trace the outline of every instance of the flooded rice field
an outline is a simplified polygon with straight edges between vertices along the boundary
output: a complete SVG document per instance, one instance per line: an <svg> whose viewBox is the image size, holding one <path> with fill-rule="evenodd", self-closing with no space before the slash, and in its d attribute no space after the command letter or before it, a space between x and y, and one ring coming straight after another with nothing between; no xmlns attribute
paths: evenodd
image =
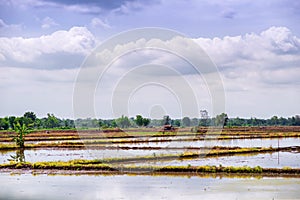
<svg viewBox="0 0 300 200"><path fill-rule="evenodd" d="M259 166L263 168L280 168L287 167L296 168L300 168L300 153L290 152L277 152L273 153L250 154L238 155L223 156L205 157L201 157L194 159L187 159L181 160L183 159L160 161L151 161L140 163L129 163L141 166L145 166L149 165L154 166L189 166L187 165L196 166L221 166L219 165L226 166L247 166L252 167Z"/></svg>
<svg viewBox="0 0 300 200"><path fill-rule="evenodd" d="M1 199L29 199L33 200L38 199L73 199L71 200L82 199L252 199L299 199L300 179L294 178L250 178L204 177L200 177L194 176L190 177L176 176L134 176L122 175L106 176L102 175L58 176L23 174L18 174L12 175L8 173L0 173L1 184L0 195Z"/></svg>
<svg viewBox="0 0 300 200"><path fill-rule="evenodd" d="M251 139L214 140L184 141L161 142L115 143L100 144L99 149L95 149L87 144L81 148L43 148L25 149L23 152L25 161L29 162L52 161L67 161L77 159L85 159L89 160L93 159L116 158L123 158L141 156L156 156L166 154L180 154L187 151L192 152L191 147L197 148L218 146L227 147L280 147L300 146L300 138L296 137L291 138ZM208 165L239 166L250 165L248 166L274 167L281 167L286 166L295 167L299 167L300 159L300 153L292 152L278 152L274 153L252 154L243 156L239 155L233 156L226 156L210 158L202 158L191 160L175 160L171 162L161 162L151 163L149 164L162 165L174 165L178 166L185 165ZM19 151L14 150L0 150L0 164L9 162ZM65 141L57 141L58 144ZM145 165L150 163L144 163Z"/></svg>
<svg viewBox="0 0 300 200"><path fill-rule="evenodd" d="M298 137L294 137L290 138L273 138L251 139L237 139L215 140L208 140L186 141L180 141L158 142L149 142L131 143L117 144L113 144L111 145L118 146L128 146L133 147L131 146L142 147L146 147L150 146L155 147L170 147L168 148L177 147L211 147L215 146L238 147L281 147L300 146L300 138Z"/></svg>
<svg viewBox="0 0 300 200"><path fill-rule="evenodd" d="M76 159L84 159L88 160L97 159L114 158L118 157L119 158L123 158L141 156L150 156L154 155L178 153L182 152L183 154L184 150L134 150L110 149L102 149L98 150L94 149L24 149L24 157L26 162L31 162L54 161L68 161ZM15 156L18 151L5 151L1 150L0 153L0 164L7 163L11 160L13 156Z"/></svg>
<svg viewBox="0 0 300 200"><path fill-rule="evenodd" d="M9 168L0 170L0 199L137 199L272 199L300 199L300 183L299 172L293 179L293 174L286 175L276 174L251 174L242 176L237 172L233 177L231 173L192 173L169 175L163 174L135 174L122 171L118 175L113 173L94 170L90 171L86 174L79 169L45 168L32 168L15 169ZM217 140L216 138L208 140L200 137L196 137L191 134L187 136L139 137L79 139L49 139L26 141L32 148L4 150L0 150L0 164L5 164L19 157L18 162L28 162L33 163L37 162L60 161L64 162L77 159L86 160L113 158L129 158L131 159L118 161L115 166L127 166L148 167L183 166L220 166L253 167L284 169L300 169L300 137L264 138L247 139L237 138ZM201 148L210 150L213 146L224 147L220 149L228 152L230 147L233 151L239 148L250 148L255 147L272 148L294 147L277 151L273 149L269 152L227 154L220 155L195 157L188 159L181 159L180 154L199 152ZM155 159L143 160L135 157L149 156ZM14 144L11 142L5 141L0 144ZM156 159L161 155L175 155L163 157Z"/></svg>

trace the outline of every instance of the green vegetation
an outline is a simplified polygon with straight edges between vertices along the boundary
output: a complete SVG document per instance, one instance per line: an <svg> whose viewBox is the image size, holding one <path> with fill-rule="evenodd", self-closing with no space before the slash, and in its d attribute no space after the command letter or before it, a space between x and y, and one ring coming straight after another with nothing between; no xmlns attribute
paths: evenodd
<svg viewBox="0 0 300 200"><path fill-rule="evenodd" d="M17 123L28 125L31 124L33 129L74 129L76 124L76 129L96 129L117 128L115 127L123 128L146 127L160 127L163 125L170 125L178 127L180 126L184 127L209 126L233 127L248 126L246 127L255 126L300 126L300 116L298 115L288 118L274 116L269 119L261 119L255 118L245 119L237 117L235 118L228 118L227 114L223 113L214 117L208 116L208 112L205 110L201 110L201 118L193 118L185 117L182 119L172 119L167 115L160 119L151 119L145 118L138 114L136 118L124 116L116 119L93 119L89 118L85 119L61 119L52 114L48 113L46 118L37 118L34 112L26 112L23 116L19 117L12 116L0 118L0 130L14 130Z"/></svg>
<svg viewBox="0 0 300 200"><path fill-rule="evenodd" d="M150 119L146 118L144 118L140 115L136 115L136 119L134 120L135 122L139 127L144 126L148 126L150 122Z"/></svg>
<svg viewBox="0 0 300 200"><path fill-rule="evenodd" d="M28 128L26 124L24 123L21 125L19 122L15 124L14 129L15 127L16 136L14 136L13 140L14 140L17 146L21 148L24 148L25 144L24 146L25 140L25 135L29 133Z"/></svg>

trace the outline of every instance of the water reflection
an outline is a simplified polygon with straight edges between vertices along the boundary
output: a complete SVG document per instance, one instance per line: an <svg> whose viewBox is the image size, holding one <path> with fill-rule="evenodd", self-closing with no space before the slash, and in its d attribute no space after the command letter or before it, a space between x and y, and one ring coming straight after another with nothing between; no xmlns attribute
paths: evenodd
<svg viewBox="0 0 300 200"><path fill-rule="evenodd" d="M10 161L21 162L19 163L24 162L25 162L25 158L24 149L19 149L17 150L16 151L15 157L14 155L10 155L11 158L7 160Z"/></svg>
<svg viewBox="0 0 300 200"><path fill-rule="evenodd" d="M260 179L246 178L211 178L191 177L153 176L124 176L120 175L114 176L87 176L83 175L79 176L49 176L45 175L35 176L30 174L16 175L12 176L2 173L0 176L1 182L0 199L41 199L45 200L50 199L70 199L74 200L79 199L254 199L299 199L299 194L300 178L264 178Z"/></svg>

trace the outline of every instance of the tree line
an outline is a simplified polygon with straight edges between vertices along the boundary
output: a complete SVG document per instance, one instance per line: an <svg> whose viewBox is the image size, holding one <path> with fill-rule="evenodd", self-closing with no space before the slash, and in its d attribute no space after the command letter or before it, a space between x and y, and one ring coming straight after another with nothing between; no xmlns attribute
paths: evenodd
<svg viewBox="0 0 300 200"><path fill-rule="evenodd" d="M47 117L37 118L36 113L29 111L31 112L25 112L22 117L11 116L0 118L0 130L15 130L17 124L24 125L33 129L70 129L79 128L83 129L94 128L114 128L119 127L119 128L142 127L159 127L168 124L177 127L211 126L224 126L228 127L251 126L300 126L300 116L298 115L286 118L274 116L268 119L264 119L252 118L248 119L236 117L237 118L228 118L227 113L222 113L214 117L209 117L207 111L201 111L201 118L194 118L184 117L181 119L172 119L168 116L163 116L162 119L153 119L145 118L139 114L133 117L122 116L116 119L94 119L90 118L82 119L61 119L52 114L48 113Z"/></svg>

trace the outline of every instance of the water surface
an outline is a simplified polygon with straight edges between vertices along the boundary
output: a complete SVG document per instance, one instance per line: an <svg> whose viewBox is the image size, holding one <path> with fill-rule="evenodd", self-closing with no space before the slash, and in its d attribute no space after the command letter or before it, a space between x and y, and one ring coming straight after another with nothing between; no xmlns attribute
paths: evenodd
<svg viewBox="0 0 300 200"><path fill-rule="evenodd" d="M287 167L296 168L300 168L300 153L286 152L277 152L273 153L268 153L252 154L236 155L216 157L201 157L194 159L188 159L182 160L178 159L169 161L154 161L156 162L151 161L142 163L135 163L135 165L144 165L165 166L185 166L189 165L194 166L203 166L207 165L212 166L220 166L218 165L227 166L248 166L252 167L259 166L265 168L278 168Z"/></svg>
<svg viewBox="0 0 300 200"><path fill-rule="evenodd" d="M276 138L254 139L237 139L215 140L209 140L187 141L180 141L160 142L138 143L115 144L111 145L115 146L146 147L152 146L155 147L211 147L216 146L237 147L283 147L296 146L300 146L300 139L299 137L296 137L292 138Z"/></svg>
<svg viewBox="0 0 300 200"><path fill-rule="evenodd" d="M300 193L300 178L263 178L259 179L253 178L223 178L183 177L161 176L129 176L125 175L107 176L100 175L98 176L85 175L77 176L63 176L59 175L53 176L42 175L34 176L30 174L14 175L12 176L7 173L0 173L0 197L7 200L14 199L30 200L41 199L45 200L52 199L70 199L74 200L78 199L82 200L87 199L252 199L299 199Z"/></svg>

